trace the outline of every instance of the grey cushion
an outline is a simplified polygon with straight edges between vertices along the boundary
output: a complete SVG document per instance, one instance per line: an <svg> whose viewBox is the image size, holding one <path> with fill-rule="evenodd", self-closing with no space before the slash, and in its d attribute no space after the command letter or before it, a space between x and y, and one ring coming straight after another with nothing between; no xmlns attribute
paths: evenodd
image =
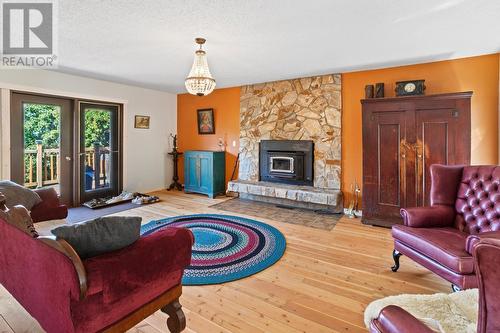
<svg viewBox="0 0 500 333"><path fill-rule="evenodd" d="M140 236L141 217L132 217L108 216L71 225L66 225L55 228L51 231L54 235L67 241L82 258L87 258L124 248L138 240Z"/></svg>
<svg viewBox="0 0 500 333"><path fill-rule="evenodd" d="M42 200L39 195L35 192L29 189L19 185L9 180L2 180L0 183L0 192L3 193L6 198L6 205L9 209L16 205L21 205L30 210L36 205L42 202Z"/></svg>

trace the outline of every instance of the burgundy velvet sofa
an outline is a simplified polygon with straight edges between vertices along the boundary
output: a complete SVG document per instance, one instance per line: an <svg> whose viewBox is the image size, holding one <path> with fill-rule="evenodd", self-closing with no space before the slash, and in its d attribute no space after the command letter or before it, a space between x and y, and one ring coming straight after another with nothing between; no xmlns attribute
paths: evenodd
<svg viewBox="0 0 500 333"><path fill-rule="evenodd" d="M78 255L70 245L63 240L52 237L42 237L34 238L0 218L0 282L21 305L33 316L48 333L95 332L123 332L131 328L148 316L160 309L169 315L167 323L170 331L177 333L185 328L185 318L178 300L182 292L181 279L185 268L190 264L193 235L189 230L180 228L167 228L141 238L131 245L120 250L83 260ZM20 205L11 209L24 210L25 216L29 213ZM0 209L6 211L2 201Z"/></svg>
<svg viewBox="0 0 500 333"><path fill-rule="evenodd" d="M34 190L41 198L42 202L38 204L33 207L30 213L33 222L40 222L49 220L62 219L66 218L68 214L68 210L66 205L60 203L58 193L52 188L42 188Z"/></svg>
<svg viewBox="0 0 500 333"><path fill-rule="evenodd" d="M483 238L475 247L473 251L474 255L474 263L479 291L479 307L477 333L481 333L500 332L500 239L489 238ZM384 308L376 319L372 320L370 327L370 332L375 333L433 333L433 331L416 318L403 309L396 306L392 305Z"/></svg>
<svg viewBox="0 0 500 333"><path fill-rule="evenodd" d="M395 264L392 269L395 273L399 268L399 257L403 254L450 282L454 290L473 288L477 287L477 282L472 255L474 248L482 238L500 236L500 166L457 166L431 165L430 170L431 178L430 201L431 207L401 208L404 225L396 225L392 227L392 235L394 239L394 247L393 256Z"/></svg>

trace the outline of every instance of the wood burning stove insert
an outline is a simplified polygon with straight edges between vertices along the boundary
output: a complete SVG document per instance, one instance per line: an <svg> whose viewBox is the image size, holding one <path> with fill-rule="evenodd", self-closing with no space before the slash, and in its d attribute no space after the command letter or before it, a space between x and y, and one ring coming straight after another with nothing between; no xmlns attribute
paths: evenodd
<svg viewBox="0 0 500 333"><path fill-rule="evenodd" d="M261 181L313 186L314 143L310 140L262 140L259 145L259 173Z"/></svg>

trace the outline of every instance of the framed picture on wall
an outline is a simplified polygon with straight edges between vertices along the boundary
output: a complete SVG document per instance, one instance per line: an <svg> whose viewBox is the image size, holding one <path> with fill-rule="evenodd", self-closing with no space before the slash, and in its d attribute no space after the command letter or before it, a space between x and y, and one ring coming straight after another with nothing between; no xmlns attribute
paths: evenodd
<svg viewBox="0 0 500 333"><path fill-rule="evenodd" d="M203 135L206 134L215 134L214 113L213 109L198 109L197 112L198 129L198 133Z"/></svg>
<svg viewBox="0 0 500 333"><path fill-rule="evenodd" d="M150 125L150 116L135 115L135 120L134 127L140 129L149 129Z"/></svg>

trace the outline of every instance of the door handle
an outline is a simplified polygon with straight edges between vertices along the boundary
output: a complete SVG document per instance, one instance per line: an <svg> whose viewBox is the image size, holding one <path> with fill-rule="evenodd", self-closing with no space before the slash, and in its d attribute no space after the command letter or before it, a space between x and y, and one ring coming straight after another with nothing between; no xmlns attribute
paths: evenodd
<svg viewBox="0 0 500 333"><path fill-rule="evenodd" d="M65 156L65 158L67 161L71 161L73 159L69 156Z"/></svg>

